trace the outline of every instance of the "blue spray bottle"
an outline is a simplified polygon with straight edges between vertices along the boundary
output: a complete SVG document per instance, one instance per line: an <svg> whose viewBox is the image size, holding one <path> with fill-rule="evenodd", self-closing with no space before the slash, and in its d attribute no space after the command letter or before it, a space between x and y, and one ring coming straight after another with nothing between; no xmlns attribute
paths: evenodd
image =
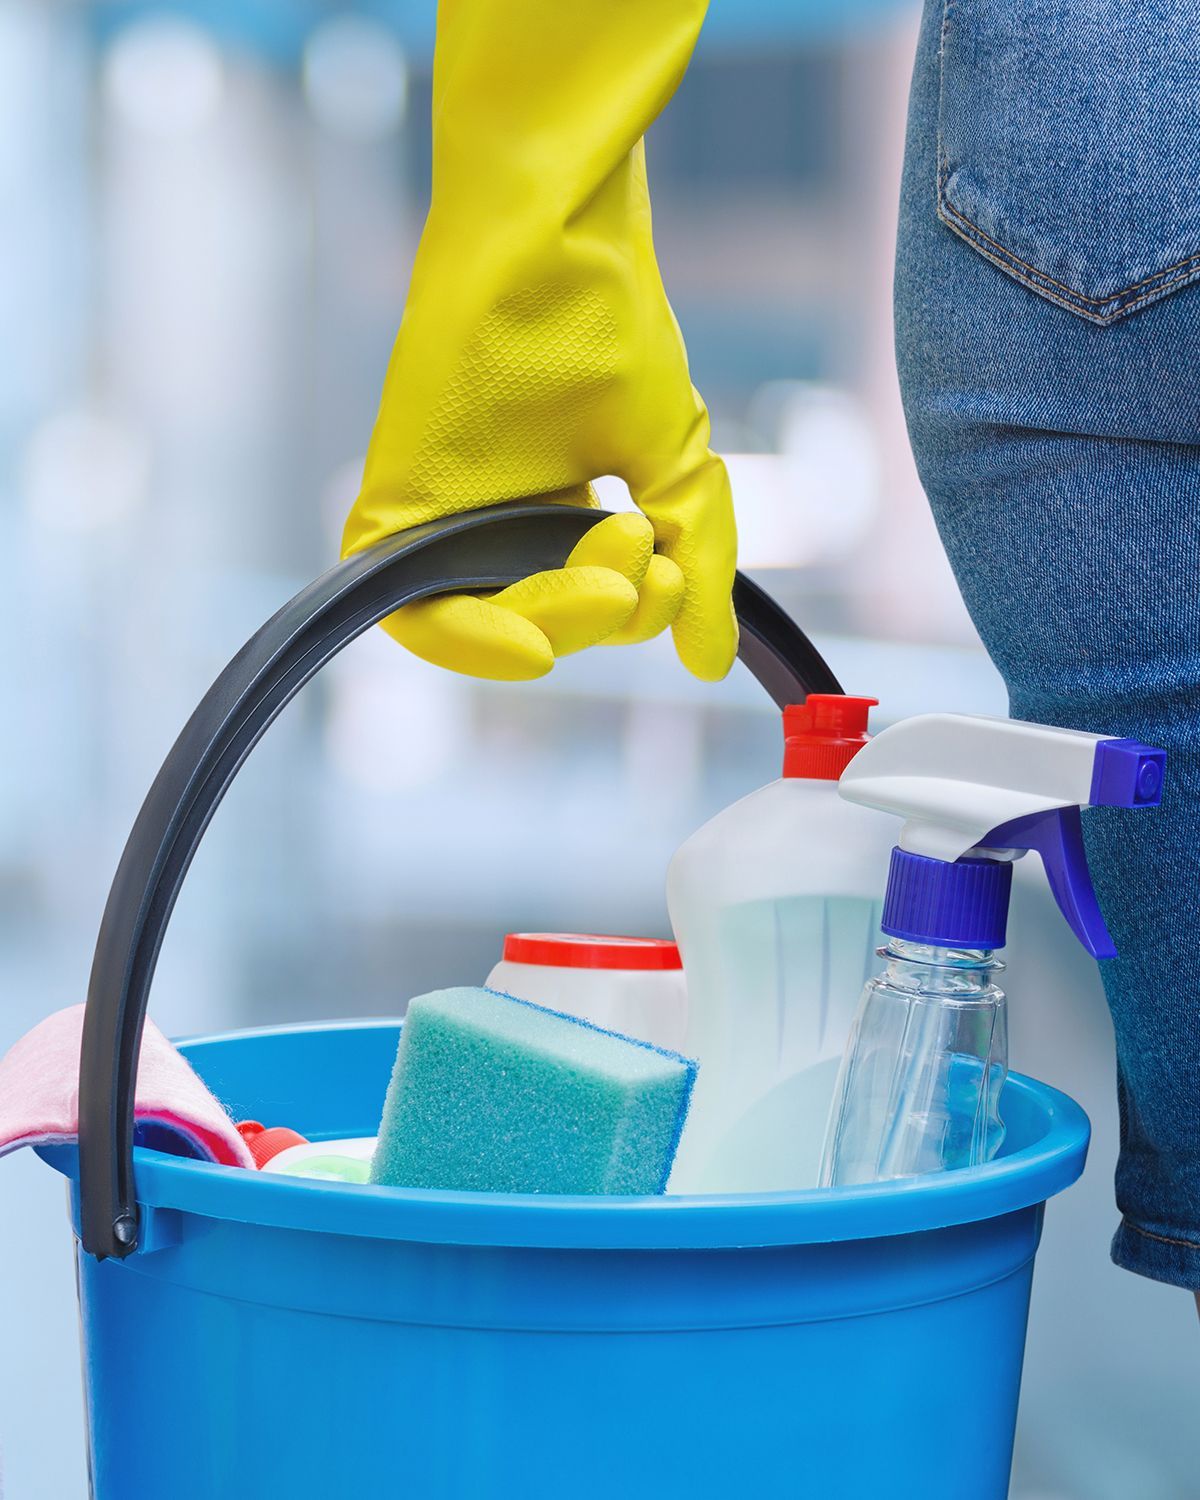
<svg viewBox="0 0 1200 1500"><path fill-rule="evenodd" d="M836 1186L897 1178L981 1163L993 1157L1004 1139L999 1100L1007 1072L1006 1000L994 977L1003 966L994 955L1005 943L1013 859L1037 850L1057 905L1086 950L1099 960L1116 954L1095 897L1082 838L1081 807L1153 808L1160 801L1166 753L1139 743L1016 721L931 714L900 722L877 735L845 769L838 790L847 800L900 815L906 820L892 856L881 927L889 943L879 952L886 966L865 988L835 1087L821 1169L821 1184Z"/></svg>

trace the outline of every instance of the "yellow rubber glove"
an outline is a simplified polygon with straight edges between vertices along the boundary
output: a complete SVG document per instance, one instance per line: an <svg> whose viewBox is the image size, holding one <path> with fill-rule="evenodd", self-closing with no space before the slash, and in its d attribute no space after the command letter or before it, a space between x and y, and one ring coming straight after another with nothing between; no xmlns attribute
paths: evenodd
<svg viewBox="0 0 1200 1500"><path fill-rule="evenodd" d="M597 643L647 639L671 622L680 659L698 678L720 679L733 663L737 637L731 602L736 540L727 470L710 449L708 412L690 382L683 340L666 297L654 254L642 135L672 95L689 62L707 0L440 0L434 71L433 197L366 462L363 487L347 521L342 552L353 552L399 530L453 513L514 499L596 504L590 480L611 473L625 480L642 515L621 515L594 528L559 572L539 575L489 598L459 596L411 604L384 623L395 637L425 659L477 676L519 680L543 675L557 656Z"/></svg>

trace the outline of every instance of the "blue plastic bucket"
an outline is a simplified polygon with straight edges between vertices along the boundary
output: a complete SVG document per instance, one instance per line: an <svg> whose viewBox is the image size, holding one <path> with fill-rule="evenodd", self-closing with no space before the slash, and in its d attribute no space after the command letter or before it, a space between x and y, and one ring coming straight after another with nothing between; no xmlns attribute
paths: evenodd
<svg viewBox="0 0 1200 1500"><path fill-rule="evenodd" d="M143 1246L126 1260L78 1258L92 1474L100 1500L367 1500L392 1495L424 1500L537 1500L794 1495L831 1500L1000 1500L1007 1492L1031 1279L1045 1201L1082 1171L1089 1125L1075 1103L1046 1086L1014 1076L1005 1093L1006 1155L986 1167L880 1187L739 1198L542 1198L390 1189L294 1180L135 1151ZM187 1043L183 1051L236 1116L286 1120L314 1138L374 1132L399 1035L394 1022L233 1034ZM76 1151L60 1146L42 1154L72 1180L77 1215Z"/></svg>
<svg viewBox="0 0 1200 1500"><path fill-rule="evenodd" d="M731 1198L568 1198L444 1193L292 1180L134 1149L134 1095L141 1031L158 952L180 885L213 811L250 750L288 700L342 646L403 603L448 589L503 587L530 571L557 567L601 513L558 506L511 506L410 531L343 562L288 603L231 661L186 724L141 808L111 887L93 961L81 1048L78 1146L41 1153L72 1180L93 1490L97 1500L596 1500L788 1495L828 1500L999 1500L1007 1490L1032 1269L1046 1199L1080 1175L1089 1133L1084 1114L1046 1086L1013 1077L1004 1095L1005 1156L983 1168L852 1190ZM399 1035L397 1022L236 1034L192 1042L183 1049L230 1111L326 1138L375 1132ZM734 589L743 661L780 706L841 687L802 633L753 583L739 576Z"/></svg>

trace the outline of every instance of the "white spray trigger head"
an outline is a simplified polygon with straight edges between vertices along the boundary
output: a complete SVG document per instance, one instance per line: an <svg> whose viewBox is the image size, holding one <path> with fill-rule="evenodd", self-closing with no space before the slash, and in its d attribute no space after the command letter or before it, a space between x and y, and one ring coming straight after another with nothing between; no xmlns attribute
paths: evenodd
<svg viewBox="0 0 1200 1500"><path fill-rule="evenodd" d="M1050 887L1064 915L1085 947L1096 957L1110 957L1116 952L1098 907L1086 862L1078 809L1092 805L1140 808L1156 806L1161 794L1166 753L1139 742L1013 720L934 713L902 721L878 733L850 762L839 782L839 793L849 800L903 817L898 849L908 854L952 865L969 853L988 859L1007 859L1034 848L1041 855Z"/></svg>

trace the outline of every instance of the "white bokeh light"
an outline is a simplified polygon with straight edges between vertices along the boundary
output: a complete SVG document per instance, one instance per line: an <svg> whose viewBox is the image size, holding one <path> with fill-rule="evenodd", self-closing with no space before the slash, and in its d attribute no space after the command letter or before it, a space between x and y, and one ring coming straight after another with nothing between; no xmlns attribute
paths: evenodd
<svg viewBox="0 0 1200 1500"><path fill-rule="evenodd" d="M179 18L153 17L133 23L119 35L109 51L104 67L104 93L109 106L128 125L148 135L170 138L193 134L211 122L219 110L223 89L223 72L219 52L209 37L197 26Z"/></svg>
<svg viewBox="0 0 1200 1500"><path fill-rule="evenodd" d="M150 469L149 447L137 433L116 420L85 409L62 412L43 421L31 434L24 457L21 488L32 520L47 529L72 534L94 532L130 519L142 506L147 495Z"/></svg>
<svg viewBox="0 0 1200 1500"><path fill-rule="evenodd" d="M726 455L737 509L741 565L753 568L816 566L846 561L862 546L878 511L881 477L878 448L868 416L854 394L831 387L791 381L770 383L757 392L750 410L754 426L770 436L775 452Z"/></svg>
<svg viewBox="0 0 1200 1500"><path fill-rule="evenodd" d="M319 124L330 133L358 141L379 141L395 131L403 120L407 98L407 58L397 39L384 25L365 17L347 15L328 19L314 30L304 50L303 85L308 107Z"/></svg>

